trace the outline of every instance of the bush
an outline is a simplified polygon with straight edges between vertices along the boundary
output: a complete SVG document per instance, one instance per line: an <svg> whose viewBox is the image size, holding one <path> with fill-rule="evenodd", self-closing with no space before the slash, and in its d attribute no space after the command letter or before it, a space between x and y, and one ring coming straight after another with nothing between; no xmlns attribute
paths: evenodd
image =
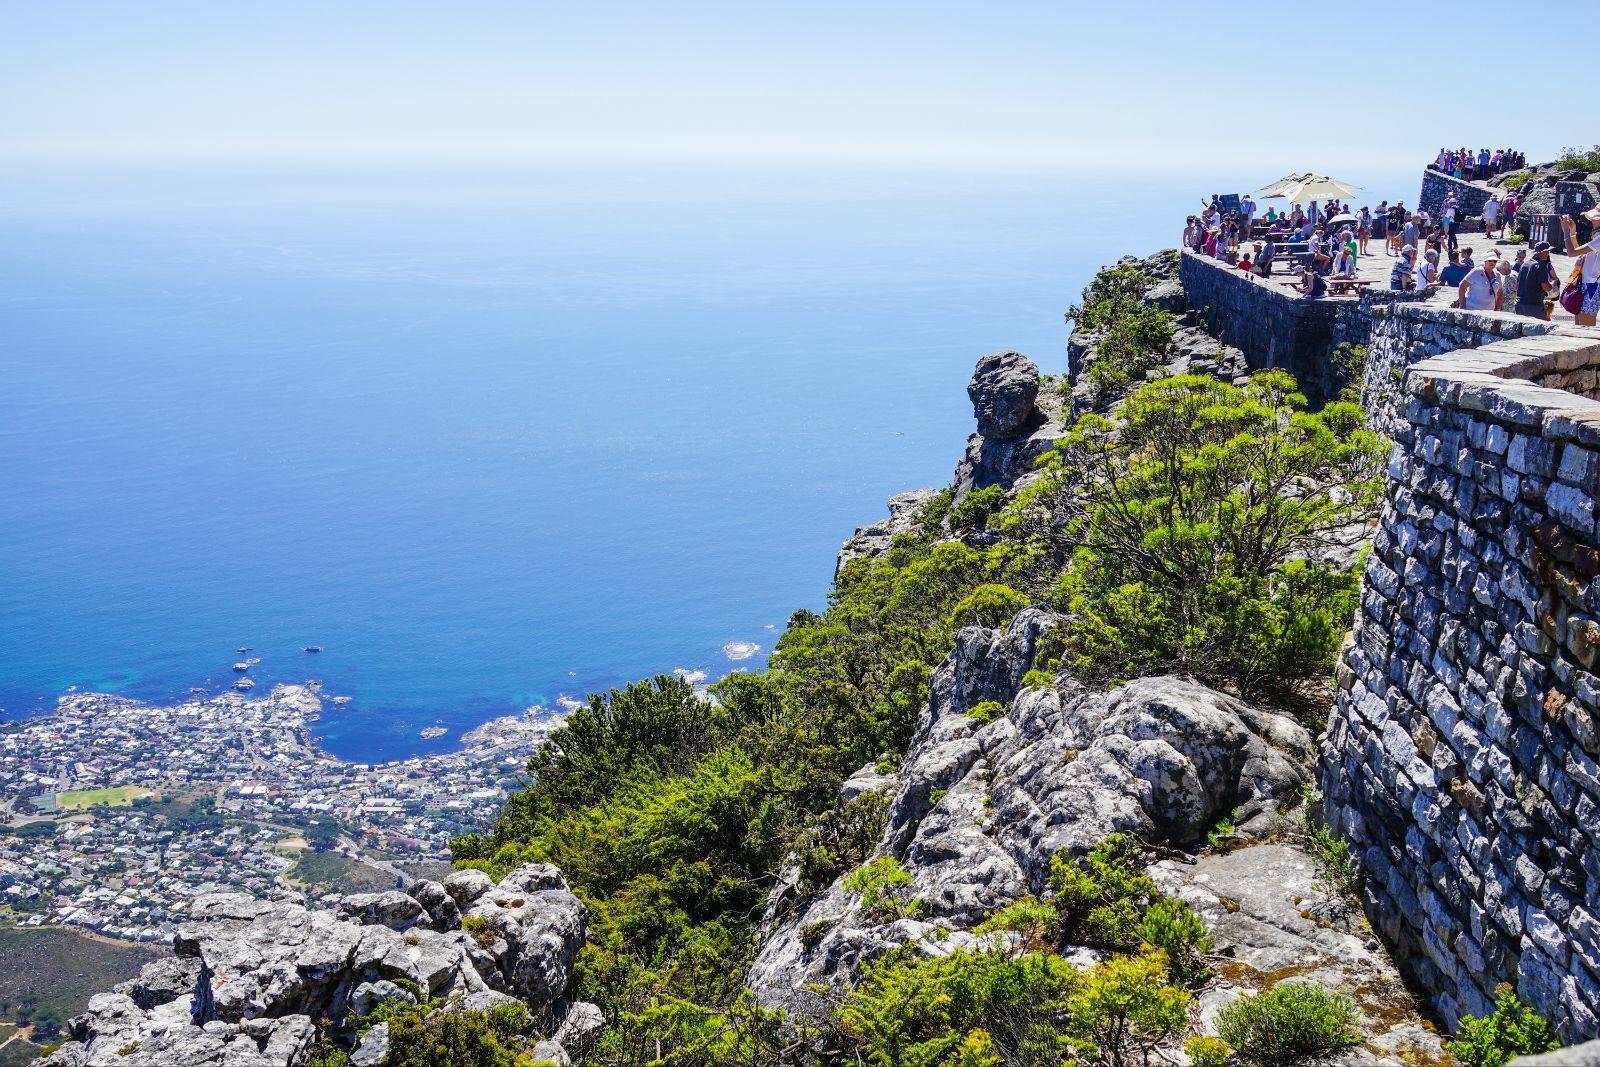
<svg viewBox="0 0 1600 1067"><path fill-rule="evenodd" d="M920 917L922 910L921 903L911 898L910 893L914 880L893 857L884 856L873 860L856 869L842 880L844 890L860 894L863 911L871 918L879 920Z"/></svg>
<svg viewBox="0 0 1600 1067"><path fill-rule="evenodd" d="M1356 602L1360 573L1300 559L1329 545L1334 532L1368 516L1378 500L1381 439L1364 428L1364 415L1357 406L1339 401L1313 414L1287 374L1270 371L1255 375L1243 390L1206 376L1179 376L1148 384L1127 397L1119 425L1097 415L1084 415L1041 462L1049 486L1033 504L1049 506L1073 547L1072 563L1057 585L1057 603L1067 612L1065 661L1078 673L1099 680L1177 669L1254 697L1284 694L1299 680L1326 678Z"/></svg>
<svg viewBox="0 0 1600 1067"><path fill-rule="evenodd" d="M866 967L858 986L848 994L837 1014L844 1040L854 1047L861 1061L874 1067L966 1067L995 1063L996 1047L1007 1049L1007 1067L1054 1067L1061 1064L1069 1048L1066 1030L1068 1000L1081 984L1078 970L1059 956L1032 953L1014 957L1001 952L960 950L943 957L928 958L904 949Z"/></svg>
<svg viewBox="0 0 1600 1067"><path fill-rule="evenodd" d="M1190 1059L1190 1067L1226 1067L1228 1057L1232 1050L1224 1041L1210 1036L1198 1035L1190 1038L1183 1049Z"/></svg>
<svg viewBox="0 0 1600 1067"><path fill-rule="evenodd" d="M1153 883L1138 865L1140 846L1130 835L1115 833L1108 836L1084 858L1074 861L1063 851L1052 858L1050 878L1062 938L1069 943L1128 950L1139 943L1138 927L1147 907L1160 896Z"/></svg>
<svg viewBox="0 0 1600 1067"><path fill-rule="evenodd" d="M948 620L949 629L956 630L969 626L997 628L1007 623L1020 611L1029 605L1029 598L1006 585L993 583L985 583L978 586L955 606Z"/></svg>
<svg viewBox="0 0 1600 1067"><path fill-rule="evenodd" d="M1592 173L1600 170L1600 144L1587 150L1570 147L1564 149L1555 162L1557 169L1564 170L1581 170Z"/></svg>
<svg viewBox="0 0 1600 1067"><path fill-rule="evenodd" d="M947 523L951 531L982 530L991 516L1003 507L1006 501L1005 490L999 486L992 486L973 490L949 507Z"/></svg>
<svg viewBox="0 0 1600 1067"><path fill-rule="evenodd" d="M1134 931L1141 943L1163 951L1168 958L1172 980L1187 985L1197 985L1209 976L1210 969L1204 958L1214 948L1214 937L1186 902L1163 898L1151 903Z"/></svg>
<svg viewBox="0 0 1600 1067"><path fill-rule="evenodd" d="M982 701L968 710L967 715L981 725L985 725L1005 715L1007 710L1005 705L997 701Z"/></svg>
<svg viewBox="0 0 1600 1067"><path fill-rule="evenodd" d="M389 1015L389 1051L386 1063L389 1067L436 1067L440 1064L449 1064L453 1067L520 1067L521 1053L534 1031L532 1019L521 1004L501 1004L487 1011L435 1012L426 1015L421 1009L404 1009Z"/></svg>
<svg viewBox="0 0 1600 1067"><path fill-rule="evenodd" d="M1554 1050L1560 1045L1551 1027L1543 1018L1522 1002L1509 985L1502 983L1496 990L1495 1010L1489 1015L1482 1017L1466 1016L1461 1021L1456 1036L1445 1044L1449 1053L1467 1067L1504 1067L1512 1058Z"/></svg>
<svg viewBox="0 0 1600 1067"><path fill-rule="evenodd" d="M1089 971L1069 1001L1070 1026L1078 1052L1086 1059L1097 1058L1113 1067L1136 1063L1147 1064L1154 1047L1185 1030L1189 993L1167 982L1169 962L1160 950L1144 947L1137 955L1114 957Z"/></svg>
<svg viewBox="0 0 1600 1067"><path fill-rule="evenodd" d="M1071 307L1065 314L1077 330L1101 332L1089 361L1088 380L1099 403L1109 402L1160 364L1175 332L1172 315L1143 301L1155 281L1133 265L1123 264L1102 270L1083 292L1082 303Z"/></svg>
<svg viewBox="0 0 1600 1067"><path fill-rule="evenodd" d="M1029 895L991 914L973 929L979 935L1004 932L1018 934L1023 949L1031 951L1043 951L1055 945L1060 924L1058 912L1052 903L1041 902Z"/></svg>
<svg viewBox="0 0 1600 1067"><path fill-rule="evenodd" d="M795 843L793 850L801 869L800 889L803 894L809 895L825 887L842 874L862 863L875 847L884 827L890 798L889 792L880 790L861 794L842 806L829 809L819 814Z"/></svg>
<svg viewBox="0 0 1600 1067"><path fill-rule="evenodd" d="M1353 1000L1310 981L1281 982L1262 994L1240 997L1222 1010L1217 1019L1217 1034L1246 1060L1261 1064L1281 1064L1301 1056L1337 1049L1356 1043L1358 1036L1355 1027L1359 1014Z"/></svg>

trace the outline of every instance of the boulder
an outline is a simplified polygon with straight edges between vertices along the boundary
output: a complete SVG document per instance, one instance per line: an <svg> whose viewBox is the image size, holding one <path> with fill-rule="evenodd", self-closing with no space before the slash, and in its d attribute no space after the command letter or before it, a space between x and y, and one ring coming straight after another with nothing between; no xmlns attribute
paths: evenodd
<svg viewBox="0 0 1600 1067"><path fill-rule="evenodd" d="M1230 814L1245 832L1270 830L1282 799L1296 795L1307 780L1314 746L1309 732L1292 721L1180 677L1147 678L1103 692L1069 682L1024 689L1021 678L1035 666L1040 644L1060 617L1032 607L1021 612L1001 631L972 627L958 632L955 647L930 680L930 693L902 768L876 855L893 857L912 878L911 898L919 905L919 919L863 915L858 897L838 881L810 900L795 900L790 886L780 913L759 947L747 981L761 1003L805 1014L826 1013L828 994L852 983L861 965L900 945L913 944L922 951L944 951L973 939L969 930L989 914L1023 896L1044 892L1051 857L1061 851L1081 856L1114 831L1177 848L1196 847L1220 818ZM1008 705L1008 714L983 724L966 714L984 700Z"/></svg>
<svg viewBox="0 0 1600 1067"><path fill-rule="evenodd" d="M485 872L474 869L466 869L453 872L444 878L441 884L460 909L465 909L494 887L494 882Z"/></svg>
<svg viewBox="0 0 1600 1067"><path fill-rule="evenodd" d="M980 435L997 440L1008 440L1021 436L1028 425L1035 417L1034 401L1039 391L1040 378L1037 366L1021 353L1014 351L998 351L989 353L980 358L968 387L968 394L973 404Z"/></svg>
<svg viewBox="0 0 1600 1067"><path fill-rule="evenodd" d="M427 914L422 904L412 896L398 890L390 890L384 892L347 895L340 900L339 911L363 924L380 924L396 930L406 930L426 920Z"/></svg>
<svg viewBox="0 0 1600 1067"><path fill-rule="evenodd" d="M421 879L411 885L407 892L426 912L430 925L437 930L447 930L459 927L461 915L458 905L442 884L433 880Z"/></svg>
<svg viewBox="0 0 1600 1067"><path fill-rule="evenodd" d="M573 962L586 934L586 912L553 865L524 865L496 884L480 873L414 884L411 894L396 891L345 896L334 910L309 908L292 898L262 900L234 893L199 896L175 936L175 956L153 961L115 992L97 995L70 1025L67 1042L45 1062L52 1067L150 1067L178 1063L208 1067L294 1067L307 1061L317 1036L311 1019L328 1020L326 1035L343 1042L353 1064L379 1064L387 1053L387 1032L374 1027L361 1037L356 1021L386 1000L416 1001L405 984L409 982L452 1010L517 1001L538 1013L573 1015L562 999L570 983ZM488 947L460 929L459 900L470 901L473 913L490 918L497 936ZM583 1016L573 1016L573 1039L589 1032Z"/></svg>

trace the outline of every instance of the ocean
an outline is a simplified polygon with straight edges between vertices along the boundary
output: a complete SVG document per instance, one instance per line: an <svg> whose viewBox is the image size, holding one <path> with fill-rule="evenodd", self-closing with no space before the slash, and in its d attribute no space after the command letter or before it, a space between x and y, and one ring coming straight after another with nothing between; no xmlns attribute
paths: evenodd
<svg viewBox="0 0 1600 1067"><path fill-rule="evenodd" d="M46 709L73 687L160 701L233 683L232 663L251 657L257 685L314 680L350 702L330 707L318 729L330 752L364 762L450 748L473 724L676 669L709 679L760 666L792 610L824 606L838 544L900 490L947 483L973 419L963 387L980 353L1016 347L1053 374L1065 371L1063 312L1101 263L1170 245L1204 192L1266 182L1264 174L1140 178L1084 174L810 172L726 167L422 169L158 168L8 177L1 212L9 246L0 273L0 701L9 717ZM1409 196L1413 179L1399 174L1368 186L1378 195ZM742 660L724 650L741 642L758 648Z"/></svg>

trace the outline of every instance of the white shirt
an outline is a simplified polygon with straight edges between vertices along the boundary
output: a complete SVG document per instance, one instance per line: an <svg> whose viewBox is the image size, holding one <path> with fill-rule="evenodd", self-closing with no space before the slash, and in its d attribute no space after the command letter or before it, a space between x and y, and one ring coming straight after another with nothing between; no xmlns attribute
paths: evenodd
<svg viewBox="0 0 1600 1067"><path fill-rule="evenodd" d="M1494 310L1496 301L1496 296L1499 287L1498 276L1490 277L1484 269L1484 264L1472 269L1464 278L1462 284L1466 288L1462 306L1469 310Z"/></svg>
<svg viewBox="0 0 1600 1067"><path fill-rule="evenodd" d="M1586 286L1600 280L1600 240L1592 240L1588 245L1584 246L1588 251L1584 255L1582 266L1582 282Z"/></svg>
<svg viewBox="0 0 1600 1067"><path fill-rule="evenodd" d="M1424 258L1415 269L1415 275L1416 285L1419 289L1431 284L1437 274L1437 266Z"/></svg>

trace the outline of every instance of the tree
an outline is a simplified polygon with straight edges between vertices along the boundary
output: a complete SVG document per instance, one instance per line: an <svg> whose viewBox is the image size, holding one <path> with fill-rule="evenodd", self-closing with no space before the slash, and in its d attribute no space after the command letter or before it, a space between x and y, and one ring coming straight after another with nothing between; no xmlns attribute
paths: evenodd
<svg viewBox="0 0 1600 1067"><path fill-rule="evenodd" d="M1068 664L1081 674L1101 679L1175 669L1255 695L1285 691L1288 683L1326 673L1354 606L1358 577L1354 569L1317 560L1335 545L1334 533L1369 516L1381 489L1376 470L1384 446L1365 426L1361 409L1341 401L1312 414L1288 374L1267 370L1241 389L1207 376L1181 375L1149 383L1128 396L1117 421L1086 414L1041 462L1049 481L1023 505L1046 509L1072 551L1071 563L1057 586L1058 603L1070 614L1066 630Z"/></svg>

